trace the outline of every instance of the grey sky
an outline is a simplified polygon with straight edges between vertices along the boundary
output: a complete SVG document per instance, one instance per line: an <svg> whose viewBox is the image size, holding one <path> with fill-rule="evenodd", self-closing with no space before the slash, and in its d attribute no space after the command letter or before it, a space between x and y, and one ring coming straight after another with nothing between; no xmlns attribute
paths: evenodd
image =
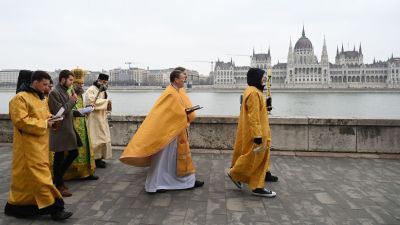
<svg viewBox="0 0 400 225"><path fill-rule="evenodd" d="M369 0L336 0L332 1L314 0L293 1L285 0L276 1L262 0L165 0L149 1L115 0L62 0L0 0L0 69L42 69L49 70L79 67L91 70L110 69L118 67L126 68L125 62L132 61L134 66L153 69L181 66L197 70L206 75L210 70L210 64L186 62L192 60L212 61L217 59L230 60L231 56L237 65L249 65L249 57L229 55L251 54L253 46L257 52L266 51L270 45L273 65L279 60L286 62L290 36L294 45L301 34L301 29L304 22L306 35L313 43L315 54L320 58L325 34L329 58L333 63L337 46L343 43L345 48L362 45L365 63L370 63L374 58L384 60L393 54L400 57L400 1L396 0L373 1Z"/></svg>

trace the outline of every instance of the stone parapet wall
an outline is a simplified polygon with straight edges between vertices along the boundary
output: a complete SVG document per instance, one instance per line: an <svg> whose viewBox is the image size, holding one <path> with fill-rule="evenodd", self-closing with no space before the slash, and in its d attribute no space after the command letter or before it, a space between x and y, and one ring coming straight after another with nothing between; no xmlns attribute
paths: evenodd
<svg viewBox="0 0 400 225"><path fill-rule="evenodd" d="M280 150L297 151L349 152L354 153L400 153L400 119L351 119L329 118L299 117L271 117L270 122L272 133L272 142L274 149ZM228 150L233 149L234 142L237 124L237 117L217 116L200 116L191 125L189 131L191 148L202 149L209 149ZM116 116L112 115L109 119L112 140L112 144L116 146L125 146L131 138L145 118L144 116ZM12 142L12 126L8 115L3 115L0 115L0 142Z"/></svg>

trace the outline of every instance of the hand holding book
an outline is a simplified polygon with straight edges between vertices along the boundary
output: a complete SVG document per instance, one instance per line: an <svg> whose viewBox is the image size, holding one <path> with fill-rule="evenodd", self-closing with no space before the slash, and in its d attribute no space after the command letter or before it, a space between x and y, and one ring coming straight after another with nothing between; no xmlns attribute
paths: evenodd
<svg viewBox="0 0 400 225"><path fill-rule="evenodd" d="M190 113L196 110L203 108L203 107L198 106L200 105L195 105L195 106L188 108L185 109L186 113Z"/></svg>
<svg viewBox="0 0 400 225"><path fill-rule="evenodd" d="M63 119L63 116L51 116L47 121L49 129L50 128L56 129L58 128L60 124Z"/></svg>

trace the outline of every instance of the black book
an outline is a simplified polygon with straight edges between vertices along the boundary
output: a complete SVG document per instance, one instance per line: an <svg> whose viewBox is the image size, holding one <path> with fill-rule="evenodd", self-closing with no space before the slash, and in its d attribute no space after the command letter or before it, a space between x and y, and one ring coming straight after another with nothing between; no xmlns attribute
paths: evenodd
<svg viewBox="0 0 400 225"><path fill-rule="evenodd" d="M192 112L199 109L204 108L199 106L200 105L195 105L195 106L188 108L185 109L186 112Z"/></svg>

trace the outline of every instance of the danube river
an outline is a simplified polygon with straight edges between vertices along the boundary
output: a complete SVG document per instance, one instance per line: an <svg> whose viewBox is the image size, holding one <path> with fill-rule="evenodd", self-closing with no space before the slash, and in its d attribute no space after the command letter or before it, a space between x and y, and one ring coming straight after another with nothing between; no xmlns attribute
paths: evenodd
<svg viewBox="0 0 400 225"><path fill-rule="evenodd" d="M330 92L304 92L281 92L273 93L273 116L294 117L303 117L308 116L312 117L335 118L381 118L400 119L400 92L348 92L344 93ZM235 116L239 115L240 104L239 99L242 92L192 92L188 93L194 105L199 105L205 107L197 112L200 115L231 115ZM134 91L130 92L122 91L110 90L109 95L113 103L113 115L146 115L149 111L156 100L162 91ZM0 92L1 105L0 103L0 114L8 113L8 102L16 92L4 90Z"/></svg>

